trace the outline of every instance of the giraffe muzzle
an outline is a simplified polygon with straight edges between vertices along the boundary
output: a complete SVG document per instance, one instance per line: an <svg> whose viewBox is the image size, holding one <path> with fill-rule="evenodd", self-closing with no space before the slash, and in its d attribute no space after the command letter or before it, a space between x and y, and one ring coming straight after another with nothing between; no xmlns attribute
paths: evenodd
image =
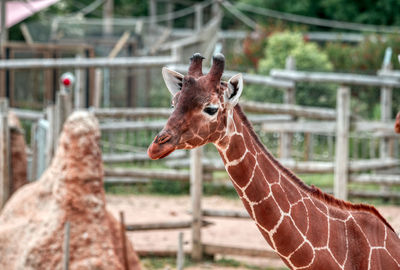
<svg viewBox="0 0 400 270"><path fill-rule="evenodd" d="M149 157L154 160L163 158L167 156L175 150L176 148L172 142L171 144L171 141L172 135L167 132L162 132L156 136L153 142L149 147L147 152Z"/></svg>

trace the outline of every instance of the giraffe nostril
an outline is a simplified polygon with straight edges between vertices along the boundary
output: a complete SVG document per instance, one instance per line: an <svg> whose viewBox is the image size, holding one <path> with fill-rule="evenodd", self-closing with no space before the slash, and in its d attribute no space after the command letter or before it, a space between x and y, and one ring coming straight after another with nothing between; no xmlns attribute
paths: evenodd
<svg viewBox="0 0 400 270"><path fill-rule="evenodd" d="M163 144L169 141L171 137L171 135L167 133L164 133L160 134L156 137L155 142L158 144Z"/></svg>

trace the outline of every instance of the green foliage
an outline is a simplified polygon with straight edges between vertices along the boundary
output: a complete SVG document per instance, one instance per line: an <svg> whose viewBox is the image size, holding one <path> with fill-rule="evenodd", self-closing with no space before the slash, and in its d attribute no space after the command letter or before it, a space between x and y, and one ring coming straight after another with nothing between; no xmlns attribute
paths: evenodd
<svg viewBox="0 0 400 270"><path fill-rule="evenodd" d="M305 70L328 71L332 70L332 65L329 60L327 54L321 51L317 44L304 41L300 33L285 31L271 35L264 50L264 58L260 60L259 67L259 72L268 75L271 69L280 69L285 68L286 59L291 56L296 60L296 68L300 70ZM335 104L335 90L331 85L307 84L300 83L296 85L296 99L298 104L304 105L333 107ZM244 92L244 97L248 99L267 102L282 102L282 91L268 87L252 86L247 87Z"/></svg>
<svg viewBox="0 0 400 270"><path fill-rule="evenodd" d="M296 68L300 70L309 70L328 71L332 70L332 65L329 60L327 55L318 48L317 44L304 41L301 33L295 33L286 31L281 33L277 33L271 36L265 49L265 58L260 61L260 71L265 74L269 74L269 71L274 68L284 68L287 57L292 56L296 61Z"/></svg>

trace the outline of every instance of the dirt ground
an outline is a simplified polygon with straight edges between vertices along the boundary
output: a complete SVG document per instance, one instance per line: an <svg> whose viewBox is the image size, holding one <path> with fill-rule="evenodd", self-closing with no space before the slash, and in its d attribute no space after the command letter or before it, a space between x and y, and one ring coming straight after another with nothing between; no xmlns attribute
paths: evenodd
<svg viewBox="0 0 400 270"><path fill-rule="evenodd" d="M107 195L107 208L118 218L119 211L124 211L126 224L132 224L153 222L174 221L190 220L189 210L191 209L189 196L176 196L172 197L164 196L136 195L128 196ZM204 243L211 244L226 245L238 247L249 247L253 248L271 250L252 221L248 219L220 218L206 218L214 224L202 230L202 238ZM131 232L128 234L136 250L177 250L178 236L179 231L184 233L185 250L190 250L190 238L191 234L189 229L182 229L180 230ZM213 196L213 197L203 197L203 209L209 209L232 210L244 210L240 200ZM378 209L394 228L398 232L400 232L400 207L392 206L379 206ZM274 259L231 257L252 266L279 268L285 265L279 260ZM218 267L208 264L204 264L184 269L192 270L203 269L222 269L226 270L231 268ZM237 270L245 268L233 268Z"/></svg>

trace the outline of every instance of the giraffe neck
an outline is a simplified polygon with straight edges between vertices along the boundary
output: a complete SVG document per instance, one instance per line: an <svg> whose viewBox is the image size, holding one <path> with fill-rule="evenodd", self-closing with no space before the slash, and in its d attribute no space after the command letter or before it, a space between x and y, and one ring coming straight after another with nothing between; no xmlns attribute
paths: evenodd
<svg viewBox="0 0 400 270"><path fill-rule="evenodd" d="M271 247L281 254L280 250L285 249L285 239L278 239L280 235L285 235L288 241L299 242L305 241L298 234L294 234L295 223L293 219L290 215L291 205L301 202L307 196L300 186L307 187L298 180L292 179L292 174L281 166L277 160L270 154L260 142L249 122L244 115L239 106L235 106L232 115L228 116L228 132L216 145L225 165L227 171L239 196L248 212ZM283 257L288 254L284 251L282 253ZM297 237L296 241L293 241L293 237Z"/></svg>
<svg viewBox="0 0 400 270"><path fill-rule="evenodd" d="M362 205L352 205L336 199L314 187L309 187L280 164L264 147L253 130L249 122L238 105L228 116L227 133L215 144L218 150L236 190L244 205L265 239L291 269L352 269L352 265L363 265L362 269L369 269L377 262L357 256L360 242L351 240L362 238L364 246L371 254L374 249L385 249L390 240L396 242L400 240L388 224L372 206ZM395 259L397 250L388 252L394 261L400 267L400 259ZM374 228L369 236L369 228L362 228L365 219ZM380 240L376 242L378 232Z"/></svg>

